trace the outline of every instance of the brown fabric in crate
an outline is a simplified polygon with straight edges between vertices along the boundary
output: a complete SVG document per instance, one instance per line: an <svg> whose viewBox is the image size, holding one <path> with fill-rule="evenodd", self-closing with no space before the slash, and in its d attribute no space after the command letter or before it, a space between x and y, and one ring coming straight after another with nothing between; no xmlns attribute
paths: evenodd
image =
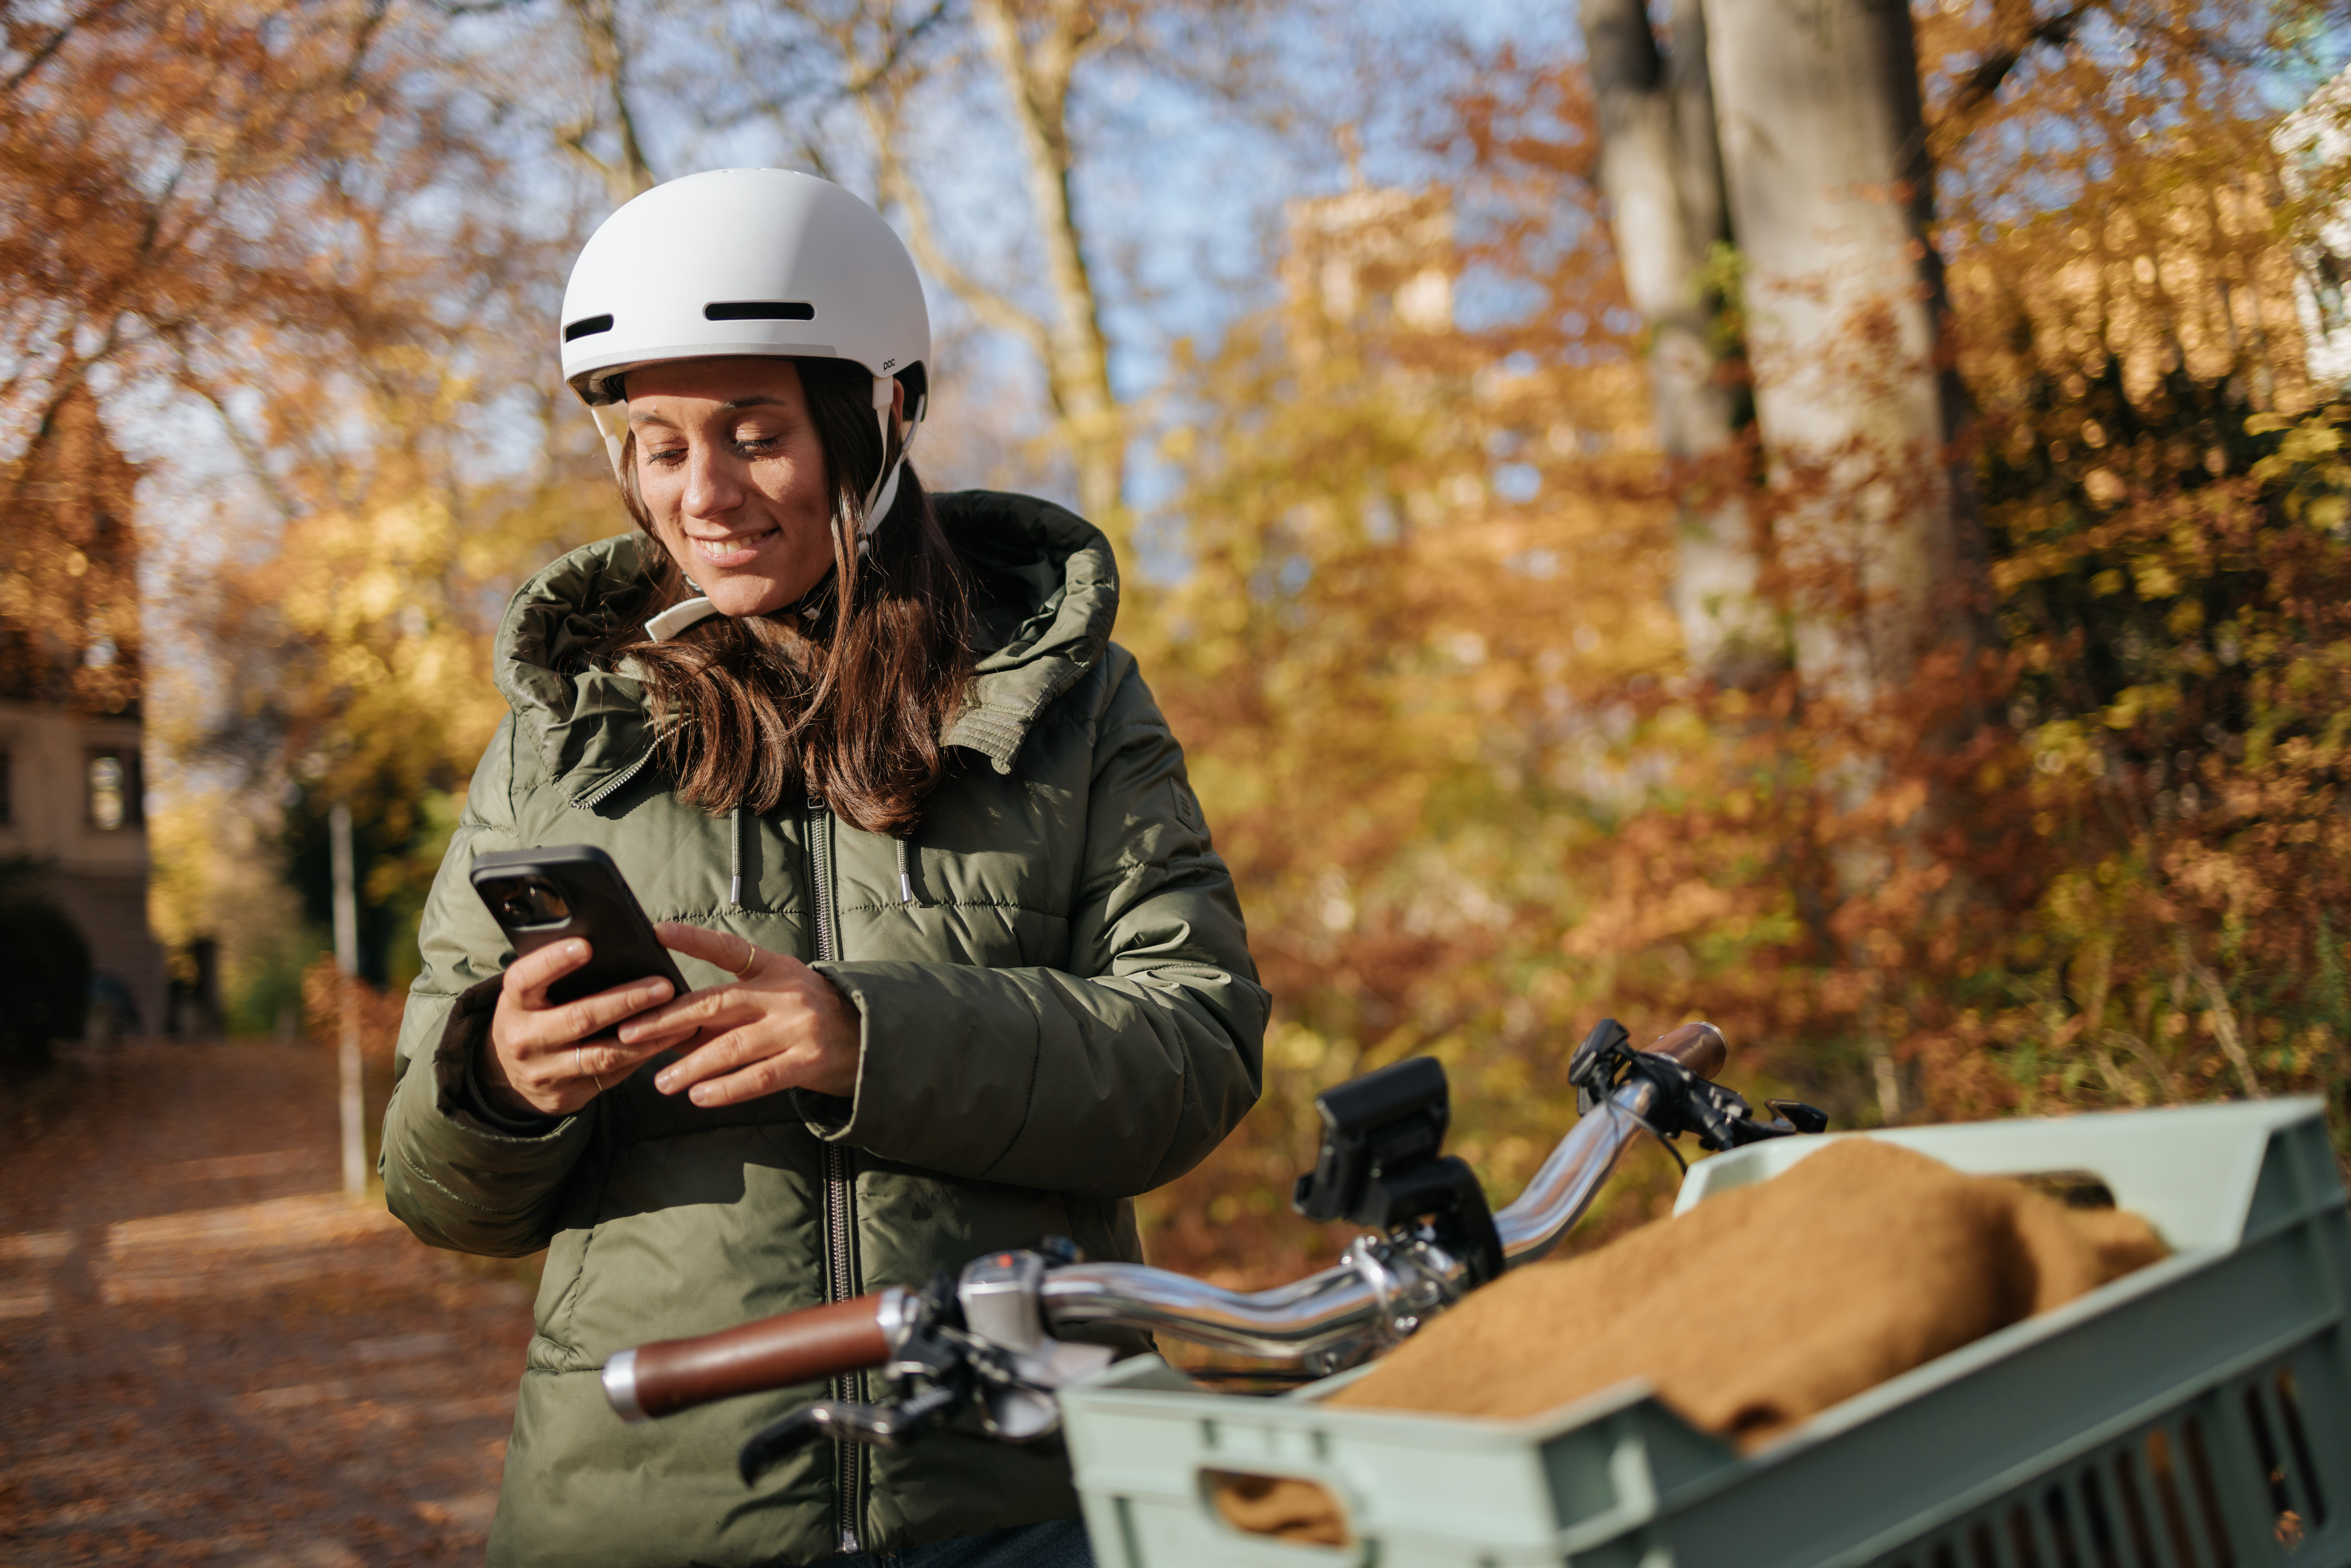
<svg viewBox="0 0 2351 1568"><path fill-rule="evenodd" d="M2118 1210L2071 1210L2016 1182L1962 1175L1938 1161L1889 1143L1862 1138L1836 1141L1775 1178L1713 1197L1680 1218L1642 1228L1595 1252L1514 1272L1431 1323L1371 1373L1332 1397L1334 1404L1507 1417L1532 1416L1637 1375L1651 1379L1664 1400L1699 1427L1751 1447L1842 1399L2166 1255L2164 1245L2142 1218Z"/></svg>
<svg viewBox="0 0 2351 1568"><path fill-rule="evenodd" d="M2013 1181L1966 1176L1930 1157L1872 1138L1833 1143L1776 1178L1732 1191L1584 1256L1516 1271L1437 1320L1332 1400L1333 1404L1506 1417L1533 1416L1634 1376L1645 1376L1694 1425L1752 1447L1834 1403L2029 1315L2049 1310L2166 1253L2145 1220L2119 1210L2070 1210Z"/></svg>
<svg viewBox="0 0 2351 1568"><path fill-rule="evenodd" d="M1227 1521L1241 1531L1303 1543L1342 1546L1351 1540L1343 1513L1332 1495L1323 1487L1293 1478L1220 1472L1212 1475L1212 1495L1218 1511Z"/></svg>
<svg viewBox="0 0 2351 1568"><path fill-rule="evenodd" d="M2166 1256L2168 1249L2141 1217L2119 1210L2071 1210L2016 1182L1962 1175L1937 1160L1876 1139L1844 1139L1824 1147L1778 1177L1714 1197L1682 1217L1644 1228L1587 1255L1517 1270L1437 1319L1362 1378L1332 1396L1330 1404L1507 1418L1534 1416L1638 1375L1692 1424L1752 1449L1819 1411L1921 1364ZM1239 1529L1318 1542L1344 1528L1293 1482L1243 1496L1218 1490L1217 1507Z"/></svg>

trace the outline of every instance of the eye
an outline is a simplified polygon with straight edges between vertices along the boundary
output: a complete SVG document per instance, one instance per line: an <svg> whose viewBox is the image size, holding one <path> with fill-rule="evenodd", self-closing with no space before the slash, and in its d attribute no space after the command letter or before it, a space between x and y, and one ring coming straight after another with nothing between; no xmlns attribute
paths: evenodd
<svg viewBox="0 0 2351 1568"><path fill-rule="evenodd" d="M647 445L643 450L644 459L648 464L663 466L671 466L683 460L685 455L685 447L682 444L665 444L659 446Z"/></svg>
<svg viewBox="0 0 2351 1568"><path fill-rule="evenodd" d="M785 444L785 436L769 427L759 425L747 425L737 429L733 443L739 451L750 455L766 455L781 450Z"/></svg>

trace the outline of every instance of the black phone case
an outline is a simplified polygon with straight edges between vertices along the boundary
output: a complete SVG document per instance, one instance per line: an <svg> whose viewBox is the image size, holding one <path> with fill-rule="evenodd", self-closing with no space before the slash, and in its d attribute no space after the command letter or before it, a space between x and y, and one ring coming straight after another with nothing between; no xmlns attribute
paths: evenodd
<svg viewBox="0 0 2351 1568"><path fill-rule="evenodd" d="M576 936L588 940L592 953L588 964L549 986L549 1001L562 1003L648 977L667 978L676 997L689 990L614 862L594 846L573 845L482 853L475 858L469 879L521 956L556 941ZM517 924L507 916L491 885L534 877L553 884L569 908L567 918L544 924Z"/></svg>

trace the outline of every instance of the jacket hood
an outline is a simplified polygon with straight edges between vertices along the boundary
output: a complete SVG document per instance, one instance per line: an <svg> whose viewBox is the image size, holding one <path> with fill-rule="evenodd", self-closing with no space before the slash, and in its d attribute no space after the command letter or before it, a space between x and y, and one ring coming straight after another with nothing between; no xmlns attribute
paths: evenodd
<svg viewBox="0 0 2351 1568"><path fill-rule="evenodd" d="M1007 773L1039 716L1103 656L1116 613L1119 588L1116 560L1107 538L1091 523L1051 503L1017 495L969 490L931 497L941 528L967 567L974 595L977 662L963 707L947 725L941 740L986 755L999 773ZM523 585L510 601L494 643L495 683L550 773L578 805L637 770L652 750L654 736L642 683L625 672L592 669L587 652L613 628L612 604L626 601L643 580L652 542L635 531L583 546L552 562Z"/></svg>

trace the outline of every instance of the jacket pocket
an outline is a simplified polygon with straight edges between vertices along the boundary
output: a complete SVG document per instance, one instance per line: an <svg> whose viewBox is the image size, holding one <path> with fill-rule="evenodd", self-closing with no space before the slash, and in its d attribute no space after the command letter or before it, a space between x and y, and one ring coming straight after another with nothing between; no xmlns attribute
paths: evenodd
<svg viewBox="0 0 2351 1568"><path fill-rule="evenodd" d="M534 1309L535 1333L527 1354L527 1365L535 1370L560 1372L582 1370L590 1365L563 1332L563 1325L575 1306L586 1278L587 1258L595 1235L593 1228L559 1230L549 1248Z"/></svg>
<svg viewBox="0 0 2351 1568"><path fill-rule="evenodd" d="M623 1348L654 1340L699 1334L817 1302L822 1295L814 1140L771 1126L754 1124L715 1127L684 1135L636 1141L615 1148L591 1239L583 1249L579 1281L545 1332L595 1366Z"/></svg>

